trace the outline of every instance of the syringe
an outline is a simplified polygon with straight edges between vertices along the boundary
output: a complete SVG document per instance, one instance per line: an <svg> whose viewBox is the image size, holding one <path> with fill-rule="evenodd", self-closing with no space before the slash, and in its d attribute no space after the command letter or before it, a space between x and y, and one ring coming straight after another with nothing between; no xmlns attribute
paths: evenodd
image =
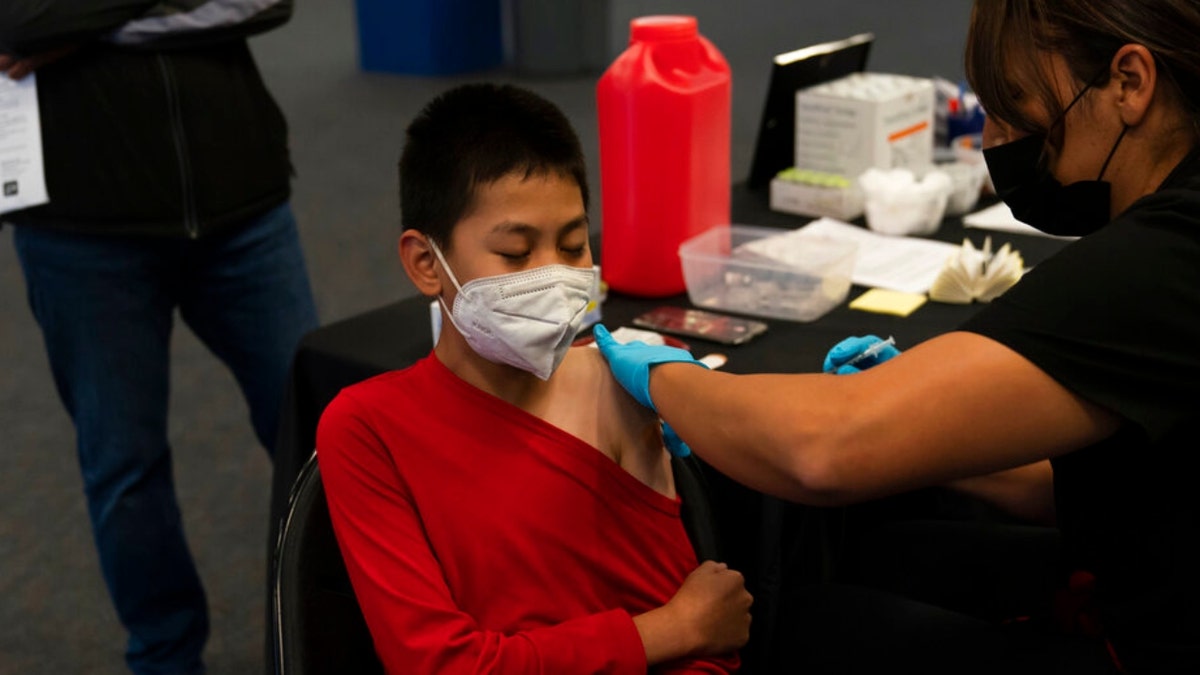
<svg viewBox="0 0 1200 675"><path fill-rule="evenodd" d="M877 355L889 347L895 345L895 340L893 336L889 336L888 338L872 344L865 349L860 353L838 367L852 366L869 358Z"/></svg>

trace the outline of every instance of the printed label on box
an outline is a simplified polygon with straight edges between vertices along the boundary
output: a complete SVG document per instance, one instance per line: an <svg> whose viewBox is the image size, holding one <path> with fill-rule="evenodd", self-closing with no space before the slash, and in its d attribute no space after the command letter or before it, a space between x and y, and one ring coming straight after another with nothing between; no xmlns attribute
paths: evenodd
<svg viewBox="0 0 1200 675"><path fill-rule="evenodd" d="M860 73L797 92L795 164L797 168L840 174L853 179L869 168L922 168L932 164L934 96L932 81L927 79L875 73Z"/></svg>

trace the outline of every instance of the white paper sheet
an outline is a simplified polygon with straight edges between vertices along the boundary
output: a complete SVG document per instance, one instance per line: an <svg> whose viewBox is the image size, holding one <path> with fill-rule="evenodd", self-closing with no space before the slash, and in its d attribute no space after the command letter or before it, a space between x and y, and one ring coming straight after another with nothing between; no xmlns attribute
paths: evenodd
<svg viewBox="0 0 1200 675"><path fill-rule="evenodd" d="M853 241L858 244L858 254L852 278L854 284L912 293L926 293L947 259L957 251L958 247L952 244L921 238L881 235L860 227L829 218L821 218L797 230L807 236L816 236Z"/></svg>
<svg viewBox="0 0 1200 675"><path fill-rule="evenodd" d="M1013 215L1010 208L1003 202L999 202L993 205L967 215L963 217L963 226L974 228L1068 240L1079 238L1050 235L1029 225L1017 220Z"/></svg>
<svg viewBox="0 0 1200 675"><path fill-rule="evenodd" d="M46 203L48 199L45 181L36 82L36 75L31 74L16 82L0 74L0 214Z"/></svg>

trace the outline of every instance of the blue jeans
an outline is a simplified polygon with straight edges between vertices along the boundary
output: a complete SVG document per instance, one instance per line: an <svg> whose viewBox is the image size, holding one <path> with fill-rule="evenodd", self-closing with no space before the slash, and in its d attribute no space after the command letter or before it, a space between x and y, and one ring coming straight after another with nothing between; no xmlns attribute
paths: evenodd
<svg viewBox="0 0 1200 675"><path fill-rule="evenodd" d="M169 346L175 308L200 340L231 369L248 403L257 438L269 452L273 446L281 401L292 356L301 336L316 326L316 314L294 219L287 202L231 232L195 240L83 235L17 227L13 238L25 275L30 305L43 333L57 390L76 427L78 456L103 576L119 617L129 633L126 661L137 675L155 675L203 672L201 653L209 631L205 594L183 534L173 482L167 433Z"/></svg>

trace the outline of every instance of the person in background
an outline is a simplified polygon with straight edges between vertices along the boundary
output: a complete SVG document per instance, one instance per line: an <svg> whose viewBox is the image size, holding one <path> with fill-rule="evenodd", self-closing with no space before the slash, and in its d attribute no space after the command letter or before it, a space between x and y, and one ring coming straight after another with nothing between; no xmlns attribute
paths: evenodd
<svg viewBox="0 0 1200 675"><path fill-rule="evenodd" d="M594 279L588 233L586 168L578 139L563 113L551 102L517 87L477 84L458 87L432 100L410 125L399 168L403 225L398 252L408 275L421 292L438 300L444 319L434 351L415 365L345 388L322 414L317 433L317 455L335 533L379 657L388 673L647 673L729 673L737 668L736 650L748 640L751 600L740 574L715 561L698 562L683 525L659 421L617 386L596 349L570 346L583 319Z"/></svg>
<svg viewBox="0 0 1200 675"><path fill-rule="evenodd" d="M49 204L8 214L32 310L41 328L57 390L76 427L78 457L102 573L120 620L128 632L126 663L138 675L203 673L202 652L209 628L205 595L183 532L173 482L167 427L169 344L175 310L203 343L232 370L247 400L255 434L270 453L287 372L299 338L318 323L296 227L289 205L290 167L285 120L263 82L244 38L280 25L291 16L291 1L5 0L0 5L0 71L15 80L36 73Z"/></svg>
<svg viewBox="0 0 1200 675"><path fill-rule="evenodd" d="M955 480L975 481L975 490L1017 510L1035 502L1051 503L1061 533L1063 602L1055 604L1054 620L999 624L902 603L902 599L824 598L806 605L811 617L796 639L811 645L799 655L815 662L832 653L842 661L817 663L803 672L915 672L1200 673L1200 505L1194 485L1200 466L1200 247L1200 2L1190 0L975 0L966 53L967 76L988 112L983 150L998 194L1021 220L1051 233L1081 236L960 327L855 375L737 375L698 369L681 349L615 344L599 326L596 339L622 385L666 420L702 459L750 487L817 506L845 504ZM888 623L869 620L882 615L905 618Z"/></svg>

